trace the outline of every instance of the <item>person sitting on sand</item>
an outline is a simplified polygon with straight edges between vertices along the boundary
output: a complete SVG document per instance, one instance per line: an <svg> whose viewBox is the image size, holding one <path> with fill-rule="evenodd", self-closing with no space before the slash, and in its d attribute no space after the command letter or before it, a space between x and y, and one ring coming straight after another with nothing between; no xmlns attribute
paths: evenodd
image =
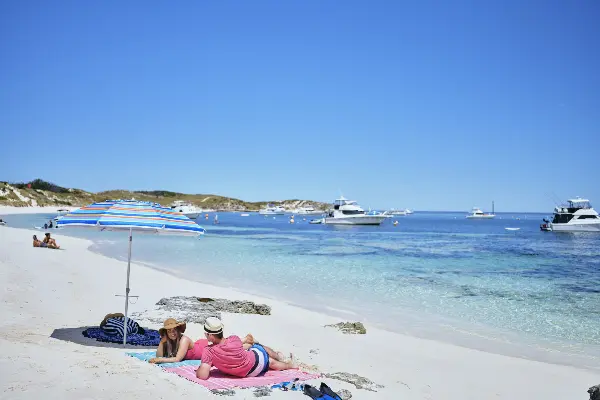
<svg viewBox="0 0 600 400"><path fill-rule="evenodd" d="M51 238L51 237L50 233L45 233L45 237L42 242L46 244L48 248L55 249L60 249L60 246L56 243L55 239Z"/></svg>
<svg viewBox="0 0 600 400"><path fill-rule="evenodd" d="M287 362L282 361L281 353L277 353L270 348L261 344L255 343L248 349L245 348L240 338L234 335L224 338L223 331L223 324L218 318L212 317L208 317L204 325L205 336L212 344L206 347L203 352L201 359L202 363L196 371L196 376L200 379L205 380L209 378L211 367L214 366L222 372L233 376L242 377L248 376L253 377L262 375L270 369L275 370L284 370L297 368L293 362L293 358Z"/></svg>
<svg viewBox="0 0 600 400"><path fill-rule="evenodd" d="M47 247L47 244L39 240L36 235L33 235L33 247Z"/></svg>
<svg viewBox="0 0 600 400"><path fill-rule="evenodd" d="M163 322L163 328L159 329L161 340L156 352L156 357L149 360L153 364L179 362L185 360L201 360L204 349L209 343L207 339L200 339L195 342L187 336L183 335L186 329L186 322L179 322L173 318L169 318ZM243 344L247 350L254 342L252 335L248 334L245 338Z"/></svg>

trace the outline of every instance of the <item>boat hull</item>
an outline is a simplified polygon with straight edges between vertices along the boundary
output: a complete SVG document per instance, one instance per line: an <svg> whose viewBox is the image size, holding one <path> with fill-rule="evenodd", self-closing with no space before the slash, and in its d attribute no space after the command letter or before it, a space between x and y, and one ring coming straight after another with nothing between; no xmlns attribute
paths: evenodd
<svg viewBox="0 0 600 400"><path fill-rule="evenodd" d="M285 215L285 212L260 212L259 210L259 214L262 215L270 215L268 216L275 215Z"/></svg>
<svg viewBox="0 0 600 400"><path fill-rule="evenodd" d="M495 215L489 215L477 216L469 215L465 217L468 219L491 219L495 218Z"/></svg>
<svg viewBox="0 0 600 400"><path fill-rule="evenodd" d="M376 216L369 216L349 217L345 218L343 217L339 218L335 218L331 217L324 218L323 223L327 224L336 225L379 225L387 218L384 216L378 215Z"/></svg>
<svg viewBox="0 0 600 400"><path fill-rule="evenodd" d="M196 212L194 213L183 213L184 215L190 219L194 220L198 218L200 215L201 214Z"/></svg>
<svg viewBox="0 0 600 400"><path fill-rule="evenodd" d="M600 223L580 224L570 224L550 224L550 227L553 232L600 232Z"/></svg>

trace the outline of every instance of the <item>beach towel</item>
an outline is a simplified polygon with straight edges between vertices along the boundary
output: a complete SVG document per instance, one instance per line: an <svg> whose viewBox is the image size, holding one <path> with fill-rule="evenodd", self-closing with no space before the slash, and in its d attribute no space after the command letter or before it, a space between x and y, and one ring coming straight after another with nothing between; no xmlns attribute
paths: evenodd
<svg viewBox="0 0 600 400"><path fill-rule="evenodd" d="M264 376L239 378L224 374L216 369L211 370L211 375L209 379L205 380L198 379L196 376L196 370L201 363L199 360L187 360L177 363L171 363L155 364L165 371L178 375L186 379L199 384L210 390L219 389L245 388L263 386L268 386L289 381L301 380L302 381L319 377L319 374L311 374L297 370L275 371L268 371ZM155 356L155 352L149 352L137 353L131 352L126 354L130 356L146 362Z"/></svg>
<svg viewBox="0 0 600 400"><path fill-rule="evenodd" d="M163 368L184 366L188 365L197 368L201 364L201 360L184 360L180 362L170 363L166 363L154 364ZM125 353L130 356L146 362L152 358L156 357L156 352L153 351L149 352L131 352Z"/></svg>
<svg viewBox="0 0 600 400"><path fill-rule="evenodd" d="M275 371L270 370L261 376L239 378L224 374L218 370L213 368L209 379L205 380L197 379L196 372L197 367L193 366L181 366L173 368L163 368L164 371L176 374L186 379L201 385L210 390L218 390L238 388L246 388L262 386L269 386L280 383L297 379L301 381L318 378L319 374L312 374L296 370Z"/></svg>
<svg viewBox="0 0 600 400"><path fill-rule="evenodd" d="M157 330L145 329L143 334L138 334L127 335L127 344L143 346L157 346L160 342L160 335ZM94 328L89 328L81 333L86 337L96 339L97 341L113 343L123 343L123 335L109 335L100 328L92 327Z"/></svg>

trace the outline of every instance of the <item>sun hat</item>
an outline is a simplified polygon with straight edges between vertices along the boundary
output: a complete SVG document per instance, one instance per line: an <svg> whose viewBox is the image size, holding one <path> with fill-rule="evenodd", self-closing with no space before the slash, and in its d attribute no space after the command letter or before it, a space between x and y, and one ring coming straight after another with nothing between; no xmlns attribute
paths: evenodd
<svg viewBox="0 0 600 400"><path fill-rule="evenodd" d="M161 336L166 334L166 331L170 329L181 327L183 327L178 330L182 333L185 332L186 328L186 322L180 322L175 319L172 318L166 319L163 324L163 328L159 328L159 333Z"/></svg>
<svg viewBox="0 0 600 400"><path fill-rule="evenodd" d="M218 334L223 332L223 325L221 321L217 318L215 317L208 317L205 322L204 325L204 330L206 333L213 334Z"/></svg>
<svg viewBox="0 0 600 400"><path fill-rule="evenodd" d="M111 318L116 318L123 317L124 319L124 315L121 313L110 313L108 314L107 314L99 325L101 327L105 325L106 325L108 319Z"/></svg>

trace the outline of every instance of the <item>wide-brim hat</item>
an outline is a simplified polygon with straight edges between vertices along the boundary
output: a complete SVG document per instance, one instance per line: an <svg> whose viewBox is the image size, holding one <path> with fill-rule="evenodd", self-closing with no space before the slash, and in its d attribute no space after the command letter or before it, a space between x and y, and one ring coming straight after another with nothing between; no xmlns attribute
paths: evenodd
<svg viewBox="0 0 600 400"><path fill-rule="evenodd" d="M204 325L204 331L207 333L212 334L216 334L223 333L223 324L218 318L214 317L208 317L205 322Z"/></svg>
<svg viewBox="0 0 600 400"><path fill-rule="evenodd" d="M179 332L184 333L186 329L186 322L180 322L175 319L171 318L168 319L163 322L163 327L159 329L159 332L161 336L166 334L167 330L175 328L179 328Z"/></svg>

